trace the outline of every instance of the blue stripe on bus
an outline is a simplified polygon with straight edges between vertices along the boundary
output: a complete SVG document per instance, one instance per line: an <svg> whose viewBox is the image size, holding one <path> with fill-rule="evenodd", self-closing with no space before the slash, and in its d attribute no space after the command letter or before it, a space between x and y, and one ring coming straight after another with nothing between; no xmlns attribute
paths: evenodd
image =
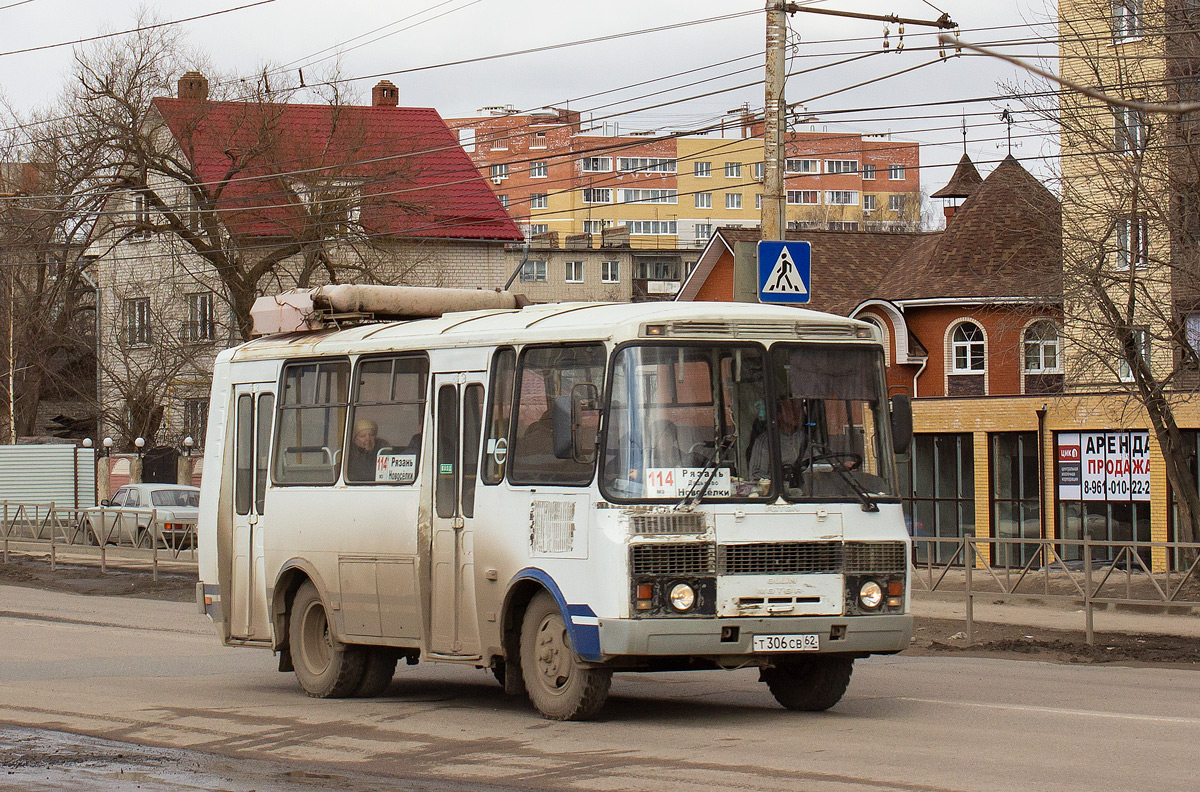
<svg viewBox="0 0 1200 792"><path fill-rule="evenodd" d="M513 582L524 579L535 580L544 586L554 598L561 612L567 616L567 626L572 646L582 659L590 661L597 661L601 660L600 649L598 619L588 604L568 604L554 580L540 568L526 568L513 577ZM579 616L581 621L596 623L577 624L573 619Z"/></svg>

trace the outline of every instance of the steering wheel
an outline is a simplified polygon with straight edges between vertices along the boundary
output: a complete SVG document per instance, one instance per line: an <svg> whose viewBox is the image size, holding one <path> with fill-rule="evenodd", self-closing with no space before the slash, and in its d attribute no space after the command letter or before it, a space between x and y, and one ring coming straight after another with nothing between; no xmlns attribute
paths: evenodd
<svg viewBox="0 0 1200 792"><path fill-rule="evenodd" d="M791 487L799 487L802 474L811 468L814 463L825 462L840 466L847 471L861 468L863 456L854 452L819 449L815 453L809 454L802 453L800 457L791 465L784 465L785 480Z"/></svg>

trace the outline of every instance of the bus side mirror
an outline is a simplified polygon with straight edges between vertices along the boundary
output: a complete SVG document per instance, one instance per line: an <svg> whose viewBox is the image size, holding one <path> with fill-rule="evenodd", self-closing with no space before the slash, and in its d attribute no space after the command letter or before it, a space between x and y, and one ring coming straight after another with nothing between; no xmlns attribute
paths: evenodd
<svg viewBox="0 0 1200 792"><path fill-rule="evenodd" d="M893 450L895 454L904 454L909 450L913 435L913 419L911 397L906 394L894 394L891 399L891 421Z"/></svg>
<svg viewBox="0 0 1200 792"><path fill-rule="evenodd" d="M572 458L577 462L583 464L591 464L595 457L598 441L600 419L599 396L597 387L592 383L576 384L572 389L571 401L572 443Z"/></svg>

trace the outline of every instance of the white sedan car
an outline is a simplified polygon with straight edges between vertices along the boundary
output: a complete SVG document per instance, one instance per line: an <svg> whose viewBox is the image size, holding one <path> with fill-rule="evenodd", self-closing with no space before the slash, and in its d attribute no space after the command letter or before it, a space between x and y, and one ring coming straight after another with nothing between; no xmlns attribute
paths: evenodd
<svg viewBox="0 0 1200 792"><path fill-rule="evenodd" d="M131 544L138 546L150 546L146 534L154 521L153 533L160 543L171 548L189 547L194 544L196 522L198 517L199 488L193 486L156 483L126 484L117 490L110 499L101 501L101 506L87 510L84 517L86 530L94 537L106 543Z"/></svg>

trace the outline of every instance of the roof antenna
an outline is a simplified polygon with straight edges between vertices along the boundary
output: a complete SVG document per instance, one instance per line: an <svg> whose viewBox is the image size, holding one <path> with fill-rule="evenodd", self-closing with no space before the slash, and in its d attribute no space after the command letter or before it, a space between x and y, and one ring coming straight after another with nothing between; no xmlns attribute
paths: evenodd
<svg viewBox="0 0 1200 792"><path fill-rule="evenodd" d="M964 108L962 115L961 129L963 141L964 156L967 156L967 130L965 122L965 110Z"/></svg>

